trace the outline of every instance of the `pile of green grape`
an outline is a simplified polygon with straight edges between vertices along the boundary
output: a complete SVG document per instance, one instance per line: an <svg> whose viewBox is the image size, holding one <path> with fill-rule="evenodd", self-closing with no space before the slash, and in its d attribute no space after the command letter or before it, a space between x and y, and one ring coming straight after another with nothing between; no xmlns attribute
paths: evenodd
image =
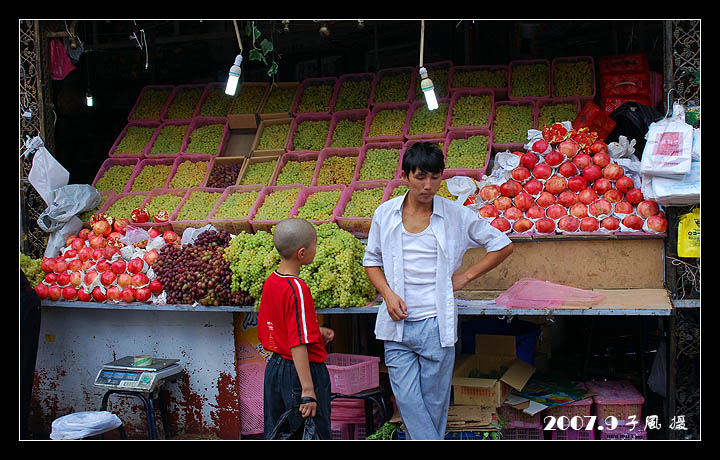
<svg viewBox="0 0 720 460"><path fill-rule="evenodd" d="M498 69L494 70L479 70L473 71L469 70L456 72L453 75L453 80L452 84L453 88L462 88L466 87L477 88L506 88L508 80L508 72L504 69Z"/></svg>
<svg viewBox="0 0 720 460"><path fill-rule="evenodd" d="M201 185L205 177L209 163L208 161L185 161L180 163L172 180L170 181L169 188L188 188L197 187Z"/></svg>
<svg viewBox="0 0 720 460"><path fill-rule="evenodd" d="M79 219L84 222L88 222L99 210L103 206L107 200L109 196L108 194L103 194L105 195L101 195L101 201L99 205L93 209L84 212L78 215Z"/></svg>
<svg viewBox="0 0 720 460"><path fill-rule="evenodd" d="M290 217L290 213L296 204L300 189L298 186L293 188L281 189L275 190L271 193L265 196L263 203L257 211L254 217L254 221L278 221Z"/></svg>
<svg viewBox="0 0 720 460"><path fill-rule="evenodd" d="M107 209L106 214L114 219L125 218L130 219L133 210L140 208L147 197L145 194L133 195L123 196L118 199Z"/></svg>
<svg viewBox="0 0 720 460"><path fill-rule="evenodd" d="M223 89L217 88L209 90L208 94L200 109L199 115L206 117L224 117L228 114L229 107L232 102L232 97L226 94Z"/></svg>
<svg viewBox="0 0 720 460"><path fill-rule="evenodd" d="M440 189L437 193L437 195L451 200L456 202L457 198L457 197L451 193L449 191L447 187L447 182L446 180L442 180Z"/></svg>
<svg viewBox="0 0 720 460"><path fill-rule="evenodd" d="M333 212L337 205L341 194L340 190L329 190L325 191L317 191L307 196L305 203L299 209L296 217L305 219L318 221L331 220L333 217Z"/></svg>
<svg viewBox="0 0 720 460"><path fill-rule="evenodd" d="M104 191L111 190L117 193L122 193L128 182L134 170L135 166L133 165L114 165L107 169L101 178L99 178L95 185L95 188L100 191Z"/></svg>
<svg viewBox="0 0 720 460"><path fill-rule="evenodd" d="M575 62L559 62L555 64L554 73L554 82L553 91L555 97L560 97L583 96L588 97L593 95L593 70L589 61L582 60Z"/></svg>
<svg viewBox="0 0 720 460"><path fill-rule="evenodd" d="M247 191L245 192L238 192L230 194L219 206L213 218L216 219L246 219L259 194L257 191Z"/></svg>
<svg viewBox="0 0 720 460"><path fill-rule="evenodd" d="M433 81L433 88L437 99L439 99L448 97L448 91L449 69L428 69L428 77ZM416 100L424 100L424 96L421 87L421 79L418 75L416 82Z"/></svg>
<svg viewBox="0 0 720 460"><path fill-rule="evenodd" d="M368 137L393 136L402 136L407 116L407 109L386 109L377 111L374 116L369 130Z"/></svg>
<svg viewBox="0 0 720 460"><path fill-rule="evenodd" d="M218 192L211 192L199 190L195 190L190 192L186 200L179 211L175 220L182 221L193 221L202 220L207 218L222 194Z"/></svg>
<svg viewBox="0 0 720 460"><path fill-rule="evenodd" d="M390 180L394 179L396 174L400 157L400 149L386 148L370 148L366 150L365 157L360 169L358 180L362 181L375 180Z"/></svg>
<svg viewBox="0 0 720 460"><path fill-rule="evenodd" d="M377 293L367 277L363 268L364 245L361 241L332 222L316 226L317 234L316 254L312 263L301 267L299 275L309 286L316 308L349 308L366 306L376 298ZM231 288L233 292L243 290L255 299L255 311L259 306L264 282L279 265L280 257L274 246L271 232L260 231L254 234L242 232L233 238L224 253L224 258L229 262L232 273Z"/></svg>
<svg viewBox="0 0 720 460"><path fill-rule="evenodd" d="M374 103L394 102L406 102L408 98L408 93L410 89L411 79L411 73L406 71L391 73L382 76L378 81L375 88Z"/></svg>
<svg viewBox="0 0 720 460"><path fill-rule="evenodd" d="M538 115L538 127L550 126L554 123L568 121L573 122L577 116L578 112L577 105L570 103L562 104L546 105L541 108Z"/></svg>
<svg viewBox="0 0 720 460"><path fill-rule="evenodd" d="M293 137L293 150L300 150L319 151L325 147L329 131L330 125L330 120L307 120L299 123Z"/></svg>
<svg viewBox="0 0 720 460"><path fill-rule="evenodd" d="M404 185L399 185L391 192L391 196L388 198L390 199L398 197L404 195L408 190L408 186Z"/></svg>
<svg viewBox="0 0 720 460"><path fill-rule="evenodd" d="M330 104L332 97L334 86L327 84L314 85L306 86L303 91L296 112L301 113L321 112L322 113L329 111Z"/></svg>
<svg viewBox="0 0 720 460"><path fill-rule="evenodd" d="M498 144L517 143L523 143L527 142L527 131L534 128L534 120L533 107L528 105L502 105L495 108L495 116L493 126L494 142Z"/></svg>
<svg viewBox="0 0 720 460"><path fill-rule="evenodd" d="M256 86L242 85L238 90L236 94L231 108L229 114L254 114L258 109L267 88L266 86Z"/></svg>
<svg viewBox="0 0 720 460"><path fill-rule="evenodd" d="M301 184L307 186L311 185L314 174L316 168L317 160L312 159L301 161L291 160L286 163L280 171L276 180L276 185L280 186L285 185Z"/></svg>
<svg viewBox="0 0 720 460"><path fill-rule="evenodd" d="M293 102L298 88L294 86L289 87L271 86L270 91L262 109L261 113L269 114L270 113L289 113L292 107Z"/></svg>
<svg viewBox="0 0 720 460"><path fill-rule="evenodd" d="M474 135L467 138L457 138L452 140L449 145L446 156L446 169L481 169L485 167L486 159L489 153L489 137L484 135Z"/></svg>
<svg viewBox="0 0 720 460"><path fill-rule="evenodd" d="M372 80L344 80L340 87L334 109L336 112L340 111L358 109L364 109L368 107L368 100L369 100L372 87Z"/></svg>
<svg viewBox="0 0 720 460"><path fill-rule="evenodd" d="M547 65L542 63L536 64L526 64L514 66L511 75L511 97L550 97L548 86L549 76L549 70Z"/></svg>
<svg viewBox="0 0 720 460"><path fill-rule="evenodd" d="M42 282L46 274L41 268L42 259L34 259L21 252L20 255L20 267L27 279L29 283L33 287Z"/></svg>
<svg viewBox="0 0 720 460"><path fill-rule="evenodd" d="M156 165L146 165L135 178L132 187L132 192L136 192L149 191L158 188L164 187L171 172L172 168L172 164L160 164Z"/></svg>
<svg viewBox="0 0 720 460"><path fill-rule="evenodd" d="M152 196L145 207L149 214L151 220L159 211L166 211L170 217L182 201L185 196L167 193L164 194Z"/></svg>
<svg viewBox="0 0 720 460"><path fill-rule="evenodd" d="M256 184L265 185L269 185L273 174L279 160L275 159L270 161L270 160L261 162L249 163L241 180L240 181L239 185L252 185Z"/></svg>
<svg viewBox="0 0 720 460"><path fill-rule="evenodd" d="M142 154L145 148L156 130L156 128L139 126L129 126L125 135L118 145L113 153L115 155L121 154L126 155L137 155Z"/></svg>
<svg viewBox="0 0 720 460"><path fill-rule="evenodd" d="M266 125L263 129L257 145L256 150L281 150L285 148L287 141L291 125L288 123L279 123L281 124Z"/></svg>
<svg viewBox="0 0 720 460"><path fill-rule="evenodd" d="M441 102L435 110L430 111L425 103L418 107L412 114L409 124L408 135L433 134L440 134L444 132L446 126L449 108L449 104L445 102Z"/></svg>
<svg viewBox="0 0 720 460"><path fill-rule="evenodd" d="M187 124L182 124L178 125L167 125L162 128L155 140L149 154L152 155L176 155L180 153L189 125Z"/></svg>
<svg viewBox="0 0 720 460"><path fill-rule="evenodd" d="M349 185L353 178L356 166L357 156L330 156L324 159L319 169L317 181L316 185L321 186L340 184Z"/></svg>
<svg viewBox="0 0 720 460"><path fill-rule="evenodd" d="M478 95L465 95L457 99L453 107L451 118L451 126L456 127L467 126L480 127L489 125L490 116L492 111L491 101L491 97L487 95L482 96Z"/></svg>
<svg viewBox="0 0 720 460"><path fill-rule="evenodd" d="M204 89L200 88L190 88L188 89L181 89L177 91L167 111L165 119L189 119L193 117L196 108L202 96Z"/></svg>
<svg viewBox="0 0 720 460"><path fill-rule="evenodd" d="M192 131L190 136L188 145L186 148L186 153L193 153L214 155L218 155L218 149L223 139L225 128L225 124L216 123L203 126L197 128Z"/></svg>
<svg viewBox="0 0 720 460"><path fill-rule="evenodd" d="M171 92L171 89L165 89L156 88L152 89L146 89L135 111L131 116L131 120L159 120L163 108Z"/></svg>
<svg viewBox="0 0 720 460"><path fill-rule="evenodd" d="M332 134L331 147L341 148L350 147L355 147L360 148L363 144L363 139L366 121L363 117L363 119L354 120L348 119L338 121Z"/></svg>
<svg viewBox="0 0 720 460"><path fill-rule="evenodd" d="M384 187L373 187L375 188L360 189L353 191L350 199L345 208L343 215L345 217L372 218L373 215L377 207L381 204L384 193Z"/></svg>

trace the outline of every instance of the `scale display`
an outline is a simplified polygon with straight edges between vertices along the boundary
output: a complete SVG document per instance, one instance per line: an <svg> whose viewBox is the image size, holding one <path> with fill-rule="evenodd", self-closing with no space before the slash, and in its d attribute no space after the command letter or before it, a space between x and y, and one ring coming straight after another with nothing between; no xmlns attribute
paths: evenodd
<svg viewBox="0 0 720 460"><path fill-rule="evenodd" d="M94 382L94 386L110 389L150 392L157 386L161 385L165 380L175 377L182 372L182 367L178 364L176 359L163 359L153 358L151 365L140 367L132 365L132 357L125 357L110 363L106 363L98 373Z"/></svg>

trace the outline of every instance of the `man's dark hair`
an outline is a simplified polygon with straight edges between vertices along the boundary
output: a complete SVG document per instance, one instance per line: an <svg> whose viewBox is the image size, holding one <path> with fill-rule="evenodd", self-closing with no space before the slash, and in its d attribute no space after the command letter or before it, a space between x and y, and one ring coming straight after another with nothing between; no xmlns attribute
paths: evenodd
<svg viewBox="0 0 720 460"><path fill-rule="evenodd" d="M442 173L445 167L444 156L443 152L436 143L428 142L419 142L414 144L404 152L402 163L402 170L408 177L413 172L418 170L424 173Z"/></svg>

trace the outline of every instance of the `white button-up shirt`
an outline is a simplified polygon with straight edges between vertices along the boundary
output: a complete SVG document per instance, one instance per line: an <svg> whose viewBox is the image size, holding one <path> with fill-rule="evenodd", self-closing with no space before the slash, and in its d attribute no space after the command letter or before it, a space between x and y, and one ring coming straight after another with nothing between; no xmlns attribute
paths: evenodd
<svg viewBox="0 0 720 460"><path fill-rule="evenodd" d="M434 234L438 243L438 252L434 301L436 305L440 339L443 347L453 346L457 340L457 308L452 286L452 275L460 268L464 254L470 248L484 247L487 252L498 251L511 243L510 239L473 210L442 197L435 195L433 203L433 213L430 218L430 229ZM402 248L402 205L406 194L387 201L377 208L373 216L363 261L364 267L375 266L382 267L389 286L398 296L405 300L404 272ZM377 339L401 342L403 337L404 320L394 321L389 315L385 300L379 307L376 321L375 332Z"/></svg>

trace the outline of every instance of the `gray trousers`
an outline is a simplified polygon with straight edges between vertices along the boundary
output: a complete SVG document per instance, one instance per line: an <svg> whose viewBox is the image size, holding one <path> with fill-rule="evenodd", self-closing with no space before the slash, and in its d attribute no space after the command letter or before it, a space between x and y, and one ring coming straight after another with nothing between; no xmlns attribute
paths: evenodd
<svg viewBox="0 0 720 460"><path fill-rule="evenodd" d="M403 342L384 341L385 363L388 369L392 389L406 429L408 439L444 439L451 391L451 384L455 355L455 347L441 347L437 319L434 317L419 321L404 321Z"/></svg>

